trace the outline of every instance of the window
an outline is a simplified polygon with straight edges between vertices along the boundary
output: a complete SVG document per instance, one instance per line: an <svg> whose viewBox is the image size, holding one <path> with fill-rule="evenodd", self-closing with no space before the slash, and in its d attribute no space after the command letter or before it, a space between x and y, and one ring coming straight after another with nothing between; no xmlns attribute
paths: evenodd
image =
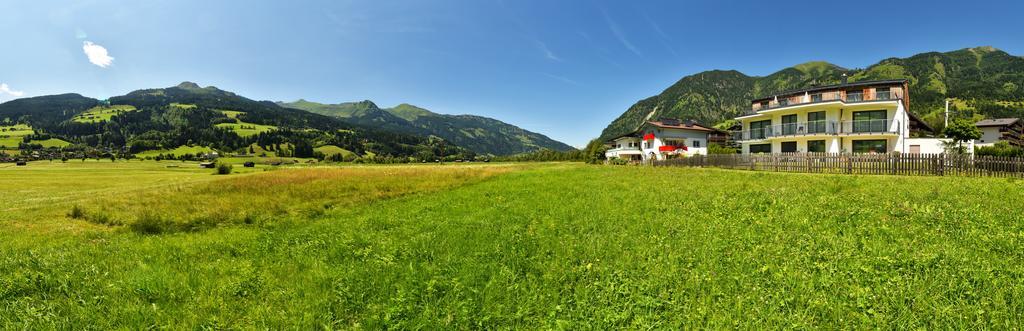
<svg viewBox="0 0 1024 331"><path fill-rule="evenodd" d="M876 99L879 100L887 100L892 98L892 94L890 92L890 88L888 87L885 87L881 88L876 88Z"/></svg>
<svg viewBox="0 0 1024 331"><path fill-rule="evenodd" d="M793 141L794 142L782 142L781 145L781 152L784 153L793 153L797 152L797 142Z"/></svg>
<svg viewBox="0 0 1024 331"><path fill-rule="evenodd" d="M760 105L759 109L765 109L769 108L769 101L764 101L759 104Z"/></svg>
<svg viewBox="0 0 1024 331"><path fill-rule="evenodd" d="M699 140L693 140L692 143L693 147L697 148L701 147L701 144Z"/></svg>
<svg viewBox="0 0 1024 331"><path fill-rule="evenodd" d="M826 133L825 111L819 111L817 112L809 112L808 114L807 133Z"/></svg>
<svg viewBox="0 0 1024 331"><path fill-rule="evenodd" d="M854 153L887 153L887 140L853 140L852 143L852 148Z"/></svg>
<svg viewBox="0 0 1024 331"><path fill-rule="evenodd" d="M760 153L771 153L771 144L753 144L749 146L749 150L751 154Z"/></svg>
<svg viewBox="0 0 1024 331"><path fill-rule="evenodd" d="M821 93L811 94L811 101L814 102L820 102L823 100L822 95Z"/></svg>
<svg viewBox="0 0 1024 331"><path fill-rule="evenodd" d="M769 120L765 120L761 121L755 121L750 123L750 139L762 139L766 138L769 134L769 130L771 121Z"/></svg>
<svg viewBox="0 0 1024 331"><path fill-rule="evenodd" d="M826 152L826 145L825 140L813 140L807 142L807 148L808 152L813 153L822 153Z"/></svg>
<svg viewBox="0 0 1024 331"><path fill-rule="evenodd" d="M859 101L863 101L863 90L851 90L846 92L846 97L847 95L846 101L851 102Z"/></svg>
<svg viewBox="0 0 1024 331"><path fill-rule="evenodd" d="M875 111L861 111L853 113L853 132L857 133L866 132L886 132L887 120L887 112L884 110L879 110Z"/></svg>
<svg viewBox="0 0 1024 331"><path fill-rule="evenodd" d="M666 139L663 144L665 146L674 146L678 147L685 146L685 141L679 140L670 140Z"/></svg>
<svg viewBox="0 0 1024 331"><path fill-rule="evenodd" d="M788 115L782 116L782 130L784 135L792 135L797 133L797 115L793 114L794 115Z"/></svg>

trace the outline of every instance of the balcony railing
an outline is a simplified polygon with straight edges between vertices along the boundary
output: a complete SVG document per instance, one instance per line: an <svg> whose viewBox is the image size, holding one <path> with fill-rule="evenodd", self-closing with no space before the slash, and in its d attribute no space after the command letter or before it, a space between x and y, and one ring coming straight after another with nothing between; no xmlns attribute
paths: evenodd
<svg viewBox="0 0 1024 331"><path fill-rule="evenodd" d="M739 131L732 132L732 139L738 141L759 140L778 137L811 135L826 134L830 135L839 134L893 133L898 133L891 126L892 121L885 119L869 120L845 121L840 122L834 121L819 121L788 123L773 125L762 128Z"/></svg>
<svg viewBox="0 0 1024 331"><path fill-rule="evenodd" d="M834 91L817 93L810 93L777 98L773 100L752 105L752 110L756 112L771 109L796 105L834 101L853 102L874 101L895 100L902 99L904 94L902 88L893 88L889 90L877 90L873 92Z"/></svg>
<svg viewBox="0 0 1024 331"><path fill-rule="evenodd" d="M840 130L841 133L897 133L898 131L891 127L892 121L885 119L877 119L873 120L863 120L845 121L840 124L842 124Z"/></svg>

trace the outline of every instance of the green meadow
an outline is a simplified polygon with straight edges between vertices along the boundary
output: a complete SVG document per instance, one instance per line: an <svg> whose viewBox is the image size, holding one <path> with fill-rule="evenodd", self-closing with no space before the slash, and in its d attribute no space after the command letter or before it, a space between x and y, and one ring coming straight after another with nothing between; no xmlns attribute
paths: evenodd
<svg viewBox="0 0 1024 331"><path fill-rule="evenodd" d="M230 118L235 119L236 123L222 123L215 125L218 127L227 129L242 137L246 137L256 135L260 133L267 132L274 130L278 130L276 126L256 124L242 121L238 119L238 115L246 113L239 111L221 110L221 113Z"/></svg>
<svg viewBox="0 0 1024 331"><path fill-rule="evenodd" d="M136 111L136 107L129 105L113 105L111 106L97 106L73 117L72 121L83 123L91 123L103 121L108 121L113 117L122 113Z"/></svg>
<svg viewBox="0 0 1024 331"><path fill-rule="evenodd" d="M32 135L34 132L30 126L21 124L10 126L0 126L0 150L5 150L11 154L17 154L19 145L22 143L25 136ZM31 143L40 145L44 148L57 147L65 147L71 144L58 138L50 138L45 140L32 140Z"/></svg>
<svg viewBox="0 0 1024 331"><path fill-rule="evenodd" d="M202 146L179 146L173 149L152 150L141 152L134 155L138 158L150 158L155 157L161 154L165 155L182 156L180 155L190 154L194 155L214 152L214 150L208 147Z"/></svg>
<svg viewBox="0 0 1024 331"><path fill-rule="evenodd" d="M220 329L381 329L520 329L847 328L856 329L929 328L1015 329L1024 323L1024 214L1024 181L1003 179L781 174L708 169L595 166L567 163L368 166L238 167L230 175L215 175L186 161L31 162L27 167L0 166L0 325L13 329Z"/></svg>

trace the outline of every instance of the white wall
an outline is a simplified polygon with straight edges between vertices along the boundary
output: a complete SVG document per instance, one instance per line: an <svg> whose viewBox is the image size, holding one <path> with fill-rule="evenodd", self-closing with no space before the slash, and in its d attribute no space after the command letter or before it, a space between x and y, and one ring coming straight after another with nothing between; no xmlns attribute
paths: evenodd
<svg viewBox="0 0 1024 331"><path fill-rule="evenodd" d="M996 126L992 127L981 127L982 135L981 139L974 142L981 144L993 144L997 142L1001 139L1002 135L1000 132L1000 127Z"/></svg>
<svg viewBox="0 0 1024 331"><path fill-rule="evenodd" d="M920 153L925 154L936 154L946 152L943 146L943 142L952 140L947 138L906 138L907 150L907 154L911 150L911 146L916 145L920 145ZM963 145L967 148L967 153L973 153L974 147L974 142L967 142Z"/></svg>
<svg viewBox="0 0 1024 331"><path fill-rule="evenodd" d="M651 153L654 153L655 159L660 160L666 159L659 150L660 146L665 146L665 140L683 140L688 148L685 156L699 155L707 155L707 139L708 133L704 131L662 128L647 126L641 132L641 136L649 132L653 132L655 136L655 140L649 141L650 145L643 149L643 141L641 144L644 160L650 158ZM699 142L699 147L693 147L695 142Z"/></svg>

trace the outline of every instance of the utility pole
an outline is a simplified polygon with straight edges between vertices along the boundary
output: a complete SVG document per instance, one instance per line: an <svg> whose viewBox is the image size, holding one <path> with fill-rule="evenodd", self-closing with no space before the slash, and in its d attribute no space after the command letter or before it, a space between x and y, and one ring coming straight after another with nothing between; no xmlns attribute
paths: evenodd
<svg viewBox="0 0 1024 331"><path fill-rule="evenodd" d="M947 97L945 100L944 123L944 127L948 126L949 105L949 100Z"/></svg>

